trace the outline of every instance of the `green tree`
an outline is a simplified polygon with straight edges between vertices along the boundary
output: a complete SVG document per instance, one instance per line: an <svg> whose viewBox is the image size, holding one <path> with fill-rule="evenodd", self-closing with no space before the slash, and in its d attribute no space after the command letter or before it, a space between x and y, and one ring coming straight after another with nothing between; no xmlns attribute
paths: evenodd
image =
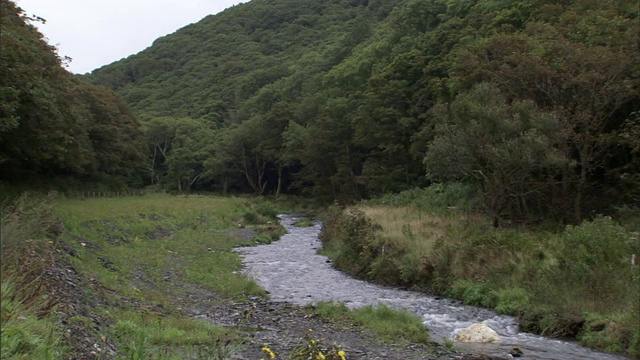
<svg viewBox="0 0 640 360"><path fill-rule="evenodd" d="M227 128L223 131L215 148L215 161L209 161L209 171L219 176L219 171L235 173L241 174L249 188L256 194L263 194L267 187L266 171L267 171L268 160L263 153L259 152L259 147L261 138L260 133L263 129L259 126L261 119L255 116L254 118Z"/></svg>
<svg viewBox="0 0 640 360"><path fill-rule="evenodd" d="M300 152L300 160L303 166L298 176L298 184L308 193L315 196L334 199L340 198L347 199L359 199L363 197L363 188L360 175L362 171L362 157L353 143L353 128L350 116L353 104L344 98L330 100L320 109L320 113L317 119L304 129L302 136L304 145Z"/></svg>
<svg viewBox="0 0 640 360"><path fill-rule="evenodd" d="M524 34L497 36L489 39L475 51L463 50L460 55L463 60L456 71L464 87L480 81L494 82L509 99L531 99L542 108L555 114L563 126L562 131L565 135L564 154L576 161L567 164L563 176L563 203L570 203L574 219L579 222L582 217L585 195L597 186L597 178L593 177L608 164L613 154L613 140L623 118L638 100L637 95L640 83L632 74L638 71L637 61L627 47L595 46L575 41L562 34L564 29L541 23L529 23Z"/></svg>
<svg viewBox="0 0 640 360"><path fill-rule="evenodd" d="M109 176L133 179L139 174L146 154L146 146L142 129L140 125L122 98L109 89L76 81L77 85L67 94L80 103L82 108L87 112L83 114L87 122L85 130L88 137L95 161L96 172Z"/></svg>
<svg viewBox="0 0 640 360"><path fill-rule="evenodd" d="M81 181L99 181L111 186L131 184L136 177L144 145L138 123L122 99L110 90L84 83L62 68L63 62L56 53L55 48L47 44L44 39L20 8L10 1L2 0L0 4L1 41L0 46L0 179L23 185L39 183L43 186L51 186L55 179L72 177Z"/></svg>
<svg viewBox="0 0 640 360"><path fill-rule="evenodd" d="M513 220L525 220L533 215L535 211L544 206L543 200L554 184L553 180L567 161L557 147L562 140L559 121L551 114L542 112L530 101L508 103L496 87L488 84L480 84L467 93L460 94L450 105L440 104L430 112L436 123L436 137L430 145L424 160L429 178L436 181L447 180L475 181L484 198L485 206L494 217L496 227L502 217L507 216Z"/></svg>
<svg viewBox="0 0 640 360"><path fill-rule="evenodd" d="M396 57L392 63L369 79L367 91L353 121L354 131L354 143L366 153L362 173L362 179L370 195L400 191L415 185L423 175L422 158L412 156L410 150L413 137L422 125L422 120L412 114L414 92L417 84L415 79L421 78L425 60L421 53L414 50Z"/></svg>
<svg viewBox="0 0 640 360"><path fill-rule="evenodd" d="M147 120L143 123L148 145L149 160L147 168L149 173L151 184L159 183L166 174L166 162L168 158L169 152L172 148L172 143L176 135L176 129L177 123L176 119L168 117L158 117Z"/></svg>
<svg viewBox="0 0 640 360"><path fill-rule="evenodd" d="M179 192L190 192L195 183L201 179L205 172L204 162L214 154L213 142L215 136L213 131L209 129L199 121L188 118L182 118L175 121L175 135L171 141L171 149L166 158L168 171L167 176L167 180L171 183L176 184Z"/></svg>

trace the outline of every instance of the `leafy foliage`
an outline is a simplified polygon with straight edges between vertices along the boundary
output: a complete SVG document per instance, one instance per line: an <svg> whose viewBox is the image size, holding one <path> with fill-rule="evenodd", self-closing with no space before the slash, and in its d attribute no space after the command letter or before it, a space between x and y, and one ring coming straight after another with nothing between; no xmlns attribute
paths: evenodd
<svg viewBox="0 0 640 360"><path fill-rule="evenodd" d="M563 140L558 120L551 115L540 112L531 101L514 102L509 105L498 91L488 84L479 84L469 94L461 93L447 108L440 104L431 110L436 123L435 131L436 136L430 145L425 160L428 177L437 180L459 180L477 182L489 210L497 219L505 213L512 219L530 216L530 204L541 204L544 198L548 197L551 184L545 180L560 176L561 170L570 160L553 150Z"/></svg>
<svg viewBox="0 0 640 360"><path fill-rule="evenodd" d="M75 78L62 67L63 61L58 57L54 48L46 43L42 36L30 22L34 20L25 16L20 8L10 1L1 0L1 10L2 38L0 55L0 180L23 185L52 186L51 179L75 177L93 181L99 181L115 186L135 183L136 173L145 153L142 133L137 121L123 100L112 91L105 88L85 83Z"/></svg>
<svg viewBox="0 0 640 360"><path fill-rule="evenodd" d="M88 81L113 88L127 100L137 114L150 124L159 119L194 119L212 132L199 143L207 155L185 159L199 176L190 188L248 191L260 194L302 193L321 198L352 200L424 186L434 181L453 180L475 183L483 196L484 205L498 220L533 221L543 217L578 223L586 212L611 212L611 204L637 206L636 184L637 148L633 143L637 120L634 112L639 106L636 8L631 0L614 3L583 0L568 3L488 0L450 1L441 0L331 1L290 0L277 2L257 0L230 8L160 39L145 51L84 76ZM153 182L175 183L174 175L169 175L166 156L154 157ZM464 149L469 156L457 167L451 165Z"/></svg>

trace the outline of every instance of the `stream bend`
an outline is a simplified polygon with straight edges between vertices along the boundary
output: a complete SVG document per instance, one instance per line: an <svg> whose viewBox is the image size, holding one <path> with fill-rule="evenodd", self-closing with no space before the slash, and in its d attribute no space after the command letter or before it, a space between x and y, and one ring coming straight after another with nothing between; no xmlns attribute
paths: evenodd
<svg viewBox="0 0 640 360"><path fill-rule="evenodd" d="M458 349L505 357L513 347L519 347L524 353L523 358L551 360L560 359L576 360L581 359L604 360L625 359L625 357L595 351L580 346L576 343L552 339L520 332L516 318L497 314L491 310L464 305L459 301L434 297L422 293L386 287L353 278L333 268L329 259L316 253L322 245L319 239L321 223L316 221L312 227L297 227L292 224L305 217L301 215L279 215L281 223L289 232L272 244L235 249L243 256L243 263L248 276L269 292L272 301L288 302L300 305L314 304L321 301L340 301L353 308L369 305L385 304L390 307L411 311L421 317L430 330L434 339L440 342L454 337L455 331L469 326L474 323L484 323L496 331L503 340L498 344L485 344L455 343Z"/></svg>

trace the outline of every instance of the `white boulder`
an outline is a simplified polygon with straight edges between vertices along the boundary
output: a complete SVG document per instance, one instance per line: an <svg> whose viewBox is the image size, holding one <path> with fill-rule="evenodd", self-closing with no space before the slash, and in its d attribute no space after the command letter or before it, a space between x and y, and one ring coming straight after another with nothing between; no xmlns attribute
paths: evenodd
<svg viewBox="0 0 640 360"><path fill-rule="evenodd" d="M459 342L489 343L501 342L501 340L498 334L491 328L484 324L474 324L464 329L457 331L455 335L455 340Z"/></svg>

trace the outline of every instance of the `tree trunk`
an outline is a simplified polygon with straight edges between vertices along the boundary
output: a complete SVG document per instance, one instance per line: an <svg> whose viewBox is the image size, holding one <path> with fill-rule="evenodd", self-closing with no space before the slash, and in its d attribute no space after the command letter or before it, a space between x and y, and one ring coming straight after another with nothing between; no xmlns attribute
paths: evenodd
<svg viewBox="0 0 640 360"><path fill-rule="evenodd" d="M573 208L576 224L580 223L582 219L581 211L582 203L582 198L586 181L586 172L583 167L581 171L580 177L576 192L574 199Z"/></svg>
<svg viewBox="0 0 640 360"><path fill-rule="evenodd" d="M283 168L282 166L278 166L277 170L278 174L278 180L276 192L275 197L277 201L278 198L281 190L282 182L282 178Z"/></svg>
<svg viewBox="0 0 640 360"><path fill-rule="evenodd" d="M252 178L247 158L245 149L243 147L242 152L242 173L244 174L247 181L251 188L257 193L258 191L258 186L257 186Z"/></svg>
<svg viewBox="0 0 640 360"><path fill-rule="evenodd" d="M154 148L151 166L151 185L154 185L155 177L155 163L157 155L157 150L155 146Z"/></svg>
<svg viewBox="0 0 640 360"><path fill-rule="evenodd" d="M586 188L589 162L587 155L582 151L580 155L581 159L581 163L580 176L578 181L576 195L575 195L573 207L576 224L580 223L582 219L582 199L585 188Z"/></svg>
<svg viewBox="0 0 640 360"><path fill-rule="evenodd" d="M258 192L259 190L258 195L263 195L267 184L266 180L263 181L264 176L266 167L266 162L260 160L259 156L256 152L255 157L255 165L257 173L257 178Z"/></svg>
<svg viewBox="0 0 640 360"><path fill-rule="evenodd" d="M229 181L227 176L223 175L221 178L222 192L223 196L226 196L227 194Z"/></svg>

